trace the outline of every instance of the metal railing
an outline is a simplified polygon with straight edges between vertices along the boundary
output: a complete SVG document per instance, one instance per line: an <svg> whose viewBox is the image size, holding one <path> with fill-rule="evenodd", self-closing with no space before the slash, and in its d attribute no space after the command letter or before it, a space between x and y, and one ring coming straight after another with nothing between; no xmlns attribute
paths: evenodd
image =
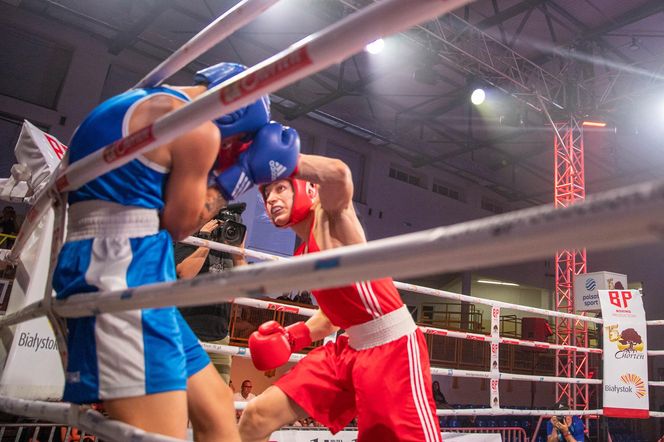
<svg viewBox="0 0 664 442"><path fill-rule="evenodd" d="M33 442L91 442L97 440L96 436L90 434L68 426L49 423L19 423L11 424L8 423L4 424L0 424L0 442L7 442L11 441L18 442L28 441Z"/></svg>
<svg viewBox="0 0 664 442"><path fill-rule="evenodd" d="M12 247L17 236L8 234L0 233L0 248L9 249Z"/></svg>

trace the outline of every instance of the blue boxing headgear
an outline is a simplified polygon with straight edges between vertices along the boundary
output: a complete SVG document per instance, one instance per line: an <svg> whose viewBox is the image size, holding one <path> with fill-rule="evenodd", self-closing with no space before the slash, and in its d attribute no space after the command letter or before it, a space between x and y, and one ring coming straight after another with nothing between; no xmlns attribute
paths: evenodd
<svg viewBox="0 0 664 442"><path fill-rule="evenodd" d="M264 95L255 102L245 107L228 114L222 116L214 121L221 131L222 137L229 137L241 133L245 133L251 137L261 128L270 121L270 101L268 96ZM246 70L246 66L235 63L222 62L199 71L195 74L194 80L195 84L204 84L209 89L218 85Z"/></svg>

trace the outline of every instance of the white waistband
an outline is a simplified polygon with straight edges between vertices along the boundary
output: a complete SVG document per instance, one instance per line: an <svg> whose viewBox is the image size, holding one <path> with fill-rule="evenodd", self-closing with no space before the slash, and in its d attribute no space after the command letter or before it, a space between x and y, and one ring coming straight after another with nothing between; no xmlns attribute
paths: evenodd
<svg viewBox="0 0 664 442"><path fill-rule="evenodd" d="M379 346L394 341L415 331L417 327L412 318L406 306L405 305L400 308L387 314L365 323L350 327L345 331L349 338L348 344L355 350L363 350Z"/></svg>
<svg viewBox="0 0 664 442"><path fill-rule="evenodd" d="M91 200L76 203L71 205L68 212L67 237L66 241L75 241L101 237L139 237L158 234L160 221L157 210L122 205L115 203L98 200Z"/></svg>

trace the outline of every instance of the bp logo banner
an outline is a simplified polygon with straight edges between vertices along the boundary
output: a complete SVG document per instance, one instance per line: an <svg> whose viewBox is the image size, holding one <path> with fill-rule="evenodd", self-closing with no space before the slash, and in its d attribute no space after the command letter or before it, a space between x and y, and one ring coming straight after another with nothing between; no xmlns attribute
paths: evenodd
<svg viewBox="0 0 664 442"><path fill-rule="evenodd" d="M640 291L634 290L598 290L604 322L603 327L603 356L604 376L603 383L604 415L611 417L636 418L649 418L647 347L646 320Z"/></svg>

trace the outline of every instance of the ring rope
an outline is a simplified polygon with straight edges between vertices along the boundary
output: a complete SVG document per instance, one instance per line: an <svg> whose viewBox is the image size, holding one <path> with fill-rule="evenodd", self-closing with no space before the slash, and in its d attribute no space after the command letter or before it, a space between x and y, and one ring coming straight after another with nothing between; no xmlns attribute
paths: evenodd
<svg viewBox="0 0 664 442"><path fill-rule="evenodd" d="M203 29L140 80L133 88L142 88L155 87L219 43L237 30L249 23L279 0L242 0Z"/></svg>
<svg viewBox="0 0 664 442"><path fill-rule="evenodd" d="M412 284L395 281L393 282L398 289L442 298L466 302L475 302L495 307L506 308L544 315L602 324L603 320L599 318L554 311L533 307L482 298L420 286ZM201 247L206 247L213 250L264 260L283 261L291 259L293 257L285 257L243 248L191 236L181 241L181 243Z"/></svg>
<svg viewBox="0 0 664 442"><path fill-rule="evenodd" d="M149 433L121 422L107 419L97 411L66 403L58 403L20 399L0 395L0 410L7 413L29 417L80 428L103 439L113 441L158 442L166 442L181 441L178 439L153 433Z"/></svg>
<svg viewBox="0 0 664 442"><path fill-rule="evenodd" d="M649 241L659 241L664 230L664 181L659 180L591 196L581 203L560 209L549 206L531 208L492 217L374 241L365 244L333 249L282 262L264 263L236 268L220 274L208 275L192 280L155 284L124 290L74 295L65 300L54 300L53 307L58 316L79 317L138 308L153 308L174 305L182 306L208 304L231 299L239 294L248 297L256 297L270 293L337 286L361 280L393 276L414 276L490 265L548 256L560 248L591 247L602 249ZM43 314L43 305L28 305L27 310L13 313L0 320L1 327ZM189 293L185 299L178 295L185 290Z"/></svg>
<svg viewBox="0 0 664 442"><path fill-rule="evenodd" d="M527 381L576 384L602 384L602 379L573 378L550 376L527 375L523 374L494 372L495 371L481 371L445 368L431 367L431 374L434 375L464 377L471 378ZM205 350L211 353L228 355L249 358L251 355L250 349L244 347L240 347L200 342ZM297 362L306 356L306 354L298 353L293 353L288 362Z"/></svg>

